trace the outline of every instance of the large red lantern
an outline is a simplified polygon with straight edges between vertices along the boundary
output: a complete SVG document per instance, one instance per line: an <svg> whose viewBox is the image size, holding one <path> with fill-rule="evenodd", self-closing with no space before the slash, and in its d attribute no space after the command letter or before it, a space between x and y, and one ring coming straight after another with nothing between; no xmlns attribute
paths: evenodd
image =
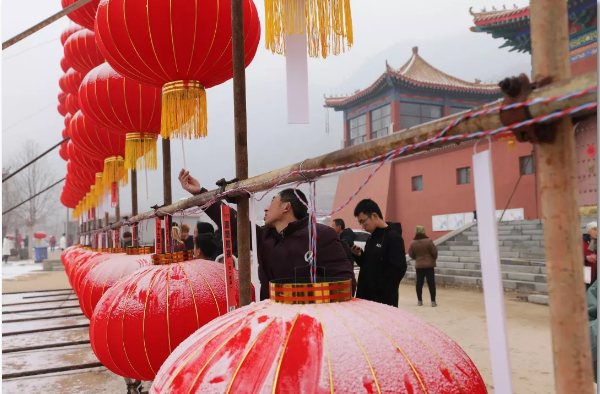
<svg viewBox="0 0 600 394"><path fill-rule="evenodd" d="M95 29L94 28L94 22L98 6L99 0L92 0L91 2L76 10L71 12L67 15L71 20L79 25L91 30ZM62 5L63 9L75 3L78 0L61 0Z"/></svg>
<svg viewBox="0 0 600 394"><path fill-rule="evenodd" d="M162 366L153 383L150 393L385 393L428 393L445 394L456 393L487 394L486 386L474 364L459 346L435 327L397 308L361 299L342 300L351 298L351 285L349 281L326 283L282 285L271 284L271 299L250 305L214 320L197 331L179 346Z"/></svg>
<svg viewBox="0 0 600 394"><path fill-rule="evenodd" d="M100 361L113 372L122 376L142 380L152 380L162 364L178 345L196 330L217 317L226 313L227 309L224 266L213 261L193 260L184 262L143 267L123 278L104 294L95 308L90 325L90 338L92 349ZM234 283L236 298L238 300L237 276L236 270Z"/></svg>
<svg viewBox="0 0 600 394"><path fill-rule="evenodd" d="M61 116L65 116L68 112L68 111L65 105L64 104L59 102L59 104L57 106L57 110Z"/></svg>
<svg viewBox="0 0 600 394"><path fill-rule="evenodd" d="M93 31L86 29L82 29L71 35L64 44L64 53L65 57L74 69L85 75L86 74L95 67L103 63L104 59L95 41L95 35Z"/></svg>
<svg viewBox="0 0 600 394"><path fill-rule="evenodd" d="M85 75L71 68L64 75L60 77L59 81L59 85L62 91L66 93L71 93L69 94L77 95L80 84Z"/></svg>
<svg viewBox="0 0 600 394"><path fill-rule="evenodd" d="M65 102L65 106L68 112L72 115L73 115L79 111L80 109L78 100L78 96L70 93L68 93Z"/></svg>
<svg viewBox="0 0 600 394"><path fill-rule="evenodd" d="M163 138L179 137L196 138L205 136L207 132L205 89L218 85L232 78L231 19L231 0L204 1L190 0L158 0L150 2L143 0L102 0L98 7L96 23L96 38L105 58L118 73L137 82L162 87L162 117L161 134ZM260 38L260 22L253 0L243 0L244 13L245 61L246 67L253 60Z"/></svg>
<svg viewBox="0 0 600 394"><path fill-rule="evenodd" d="M72 25L67 28L61 33L60 37L61 45L63 45L64 46L68 38L73 34L78 31L82 29L82 27L77 25Z"/></svg>
<svg viewBox="0 0 600 394"><path fill-rule="evenodd" d="M73 142L69 141L67 145L67 153L71 162L78 167L90 172L94 172L96 175L96 183L95 183L97 195L102 195L103 188L103 184L102 180L103 176L104 162L103 160L97 160L92 158L83 151L75 146Z"/></svg>
<svg viewBox="0 0 600 394"><path fill-rule="evenodd" d="M71 284L75 293L79 297L81 297L80 288L81 283L82 283L92 269L101 264L110 258L115 255L109 253L99 253L86 261L80 264L72 270L71 280Z"/></svg>
<svg viewBox="0 0 600 394"><path fill-rule="evenodd" d="M70 126L70 122L72 118L72 114L70 113L68 113L65 117L64 122L65 128L63 132L63 138L67 138L65 137L70 135L69 134L68 130Z"/></svg>
<svg viewBox="0 0 600 394"><path fill-rule="evenodd" d="M72 67L70 63L69 63L67 59L63 57L60 62L61 69L66 73L70 67L71 69Z"/></svg>
<svg viewBox="0 0 600 394"><path fill-rule="evenodd" d="M79 94L79 102L83 113L95 123L101 127L126 134L125 169L149 169L153 170L157 168L156 149L156 143L157 137L160 132L161 94L160 89L152 86L142 85L120 75L107 63L103 63L89 72L81 83Z"/></svg>
<svg viewBox="0 0 600 394"><path fill-rule="evenodd" d="M150 254L114 254L90 271L80 285L79 291L80 295L79 300L81 308L87 318L90 319L94 310L104 293L110 289L119 280L127 276L138 269L152 264Z"/></svg>
<svg viewBox="0 0 600 394"><path fill-rule="evenodd" d="M60 148L59 151L59 155L64 161L68 161L68 153L65 146L62 146L65 144L63 143Z"/></svg>
<svg viewBox="0 0 600 394"><path fill-rule="evenodd" d="M103 184L105 188L109 187L111 183L119 182L123 185L127 184L128 180L128 174L124 167L125 139L125 135L108 131L97 126L79 110L73 117L71 121L70 128L71 139L76 147L88 154L94 159L99 160L104 160Z"/></svg>

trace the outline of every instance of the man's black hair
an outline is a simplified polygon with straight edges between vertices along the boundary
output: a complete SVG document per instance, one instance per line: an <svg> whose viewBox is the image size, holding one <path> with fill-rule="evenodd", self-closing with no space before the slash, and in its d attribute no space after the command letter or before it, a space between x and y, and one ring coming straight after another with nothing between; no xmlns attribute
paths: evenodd
<svg viewBox="0 0 600 394"><path fill-rule="evenodd" d="M204 256L209 259L213 256L217 249L217 247L214 236L212 234L204 233L198 235L195 240L195 247L201 250Z"/></svg>
<svg viewBox="0 0 600 394"><path fill-rule="evenodd" d="M132 237L132 233L128 231L125 231L123 234L123 238L130 238Z"/></svg>
<svg viewBox="0 0 600 394"><path fill-rule="evenodd" d="M357 217L361 213L365 214L365 215L369 216L375 213L383 220L383 216L379 207L377 203L370 199L364 199L358 203L354 211L354 216Z"/></svg>
<svg viewBox="0 0 600 394"><path fill-rule="evenodd" d="M294 216L296 220L300 220L308 216L308 209L300 200L301 199L307 204L307 199L304 193L300 190L296 190L297 197L293 189L289 188L290 189L285 189L279 193L280 198L281 202L289 202ZM299 200L298 196L301 198Z"/></svg>
<svg viewBox="0 0 600 394"><path fill-rule="evenodd" d="M207 222L204 222L198 221L196 225L197 231L198 229L198 234L214 234L215 231L213 225Z"/></svg>
<svg viewBox="0 0 600 394"><path fill-rule="evenodd" d="M345 223L343 219L337 218L332 221L336 224L334 225L341 227L342 230L345 230Z"/></svg>

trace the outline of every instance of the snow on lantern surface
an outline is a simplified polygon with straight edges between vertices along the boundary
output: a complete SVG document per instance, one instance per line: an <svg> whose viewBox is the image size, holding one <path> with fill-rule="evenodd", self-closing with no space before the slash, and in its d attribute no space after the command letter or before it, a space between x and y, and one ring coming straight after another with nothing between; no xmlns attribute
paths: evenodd
<svg viewBox="0 0 600 394"><path fill-rule="evenodd" d="M225 314L227 309L224 265L212 261L198 260L185 261L185 262L142 267L120 280L102 296L95 308L90 323L90 340L92 348L100 362L113 372L124 377L148 381L153 380L162 364L178 345L199 328L221 315ZM234 274L235 299L239 302L237 270Z"/></svg>
<svg viewBox="0 0 600 394"><path fill-rule="evenodd" d="M73 277L74 273L80 265L86 262L93 257L102 254L95 251L80 248L81 252L80 253L74 252L68 256L65 266L65 270L71 286L73 286Z"/></svg>
<svg viewBox="0 0 600 394"><path fill-rule="evenodd" d="M197 331L179 346L162 366L153 383L150 393L394 393L478 394L487 393L486 387L475 365L458 345L436 328L406 312L390 306L355 298L347 301L332 299L332 295L339 294L339 285L345 283L345 292L350 299L351 283L341 281L315 284L326 286L311 293L306 290L281 290L279 302L274 300L274 284L271 282L271 299L249 305L214 320ZM303 304L282 304L294 298L300 298Z"/></svg>
<svg viewBox="0 0 600 394"><path fill-rule="evenodd" d="M80 286L83 281L92 269L101 263L102 263L114 256L122 256L125 254L117 254L119 255L108 253L98 253L85 261L81 263L76 267L72 270L71 283L75 293L79 297L81 297Z"/></svg>
<svg viewBox="0 0 600 394"><path fill-rule="evenodd" d="M90 319L95 308L104 293L110 289L117 281L138 269L145 266L151 265L151 261L150 254L130 255L114 254L93 268L89 272L82 281L79 288L80 294L79 300L80 306L85 316Z"/></svg>

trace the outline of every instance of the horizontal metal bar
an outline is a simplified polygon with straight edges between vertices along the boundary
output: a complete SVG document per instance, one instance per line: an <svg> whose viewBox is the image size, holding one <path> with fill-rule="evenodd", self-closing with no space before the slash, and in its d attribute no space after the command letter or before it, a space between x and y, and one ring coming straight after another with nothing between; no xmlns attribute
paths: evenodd
<svg viewBox="0 0 600 394"><path fill-rule="evenodd" d="M77 305L72 305L74 306L61 306L53 308L48 308L32 309L24 310L6 311L2 311L2 314L23 313L35 312L44 311L49 311L61 309L79 308L81 306Z"/></svg>
<svg viewBox="0 0 600 394"><path fill-rule="evenodd" d="M67 297L67 298L55 300L47 300L35 301L19 303L3 304L2 303L2 307L14 306L25 305L35 304L48 303L56 302L71 301L77 301L78 299L77 297L70 299L72 298Z"/></svg>
<svg viewBox="0 0 600 394"><path fill-rule="evenodd" d="M70 288L66 288L68 289L62 289L42 290L38 290L26 291L16 292L2 293L2 295L11 295L24 294L31 293L50 292L70 291L74 290Z"/></svg>
<svg viewBox="0 0 600 394"><path fill-rule="evenodd" d="M27 318L17 319L3 320L2 323L9 323L24 322L29 321L44 320L61 318L72 317L77 317L84 316L84 314L82 313L77 313L75 314L57 315L43 316Z"/></svg>
<svg viewBox="0 0 600 394"><path fill-rule="evenodd" d="M72 292L70 293L51 294L44 295L32 296L23 296L22 299L43 298L50 297L64 296L68 296L75 293Z"/></svg>
<svg viewBox="0 0 600 394"><path fill-rule="evenodd" d="M2 333L2 337L9 336L13 336L27 334L42 332L57 331L71 329L76 328L80 328L89 327L89 323L84 324L56 327L52 327L41 329L28 330L24 331Z"/></svg>
<svg viewBox="0 0 600 394"><path fill-rule="evenodd" d="M82 341L77 341L58 343L54 343L45 345L41 345L25 347L2 349L2 354L15 353L24 352L28 351L49 349L56 348L72 346L88 344L91 342L88 340L80 340Z"/></svg>
<svg viewBox="0 0 600 394"><path fill-rule="evenodd" d="M16 373L2 374L2 380L12 379L17 378L30 376L34 376L46 374L56 373L75 370L95 368L99 367L103 367L103 364L99 362L93 362L95 363L90 363L74 365L52 368L29 371L18 372Z"/></svg>

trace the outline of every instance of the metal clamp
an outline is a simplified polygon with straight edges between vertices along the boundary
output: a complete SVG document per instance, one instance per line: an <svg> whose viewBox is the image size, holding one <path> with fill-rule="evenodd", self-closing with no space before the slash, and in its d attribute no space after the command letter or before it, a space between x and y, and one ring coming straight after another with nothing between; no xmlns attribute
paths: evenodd
<svg viewBox="0 0 600 394"><path fill-rule="evenodd" d="M226 190L225 190L227 185L239 182L239 178L234 178L228 181L224 178L222 178L216 182L216 185L220 187L219 188L218 194L224 194ZM233 204L237 204L237 198L235 197L225 196L224 199L229 203Z"/></svg>

